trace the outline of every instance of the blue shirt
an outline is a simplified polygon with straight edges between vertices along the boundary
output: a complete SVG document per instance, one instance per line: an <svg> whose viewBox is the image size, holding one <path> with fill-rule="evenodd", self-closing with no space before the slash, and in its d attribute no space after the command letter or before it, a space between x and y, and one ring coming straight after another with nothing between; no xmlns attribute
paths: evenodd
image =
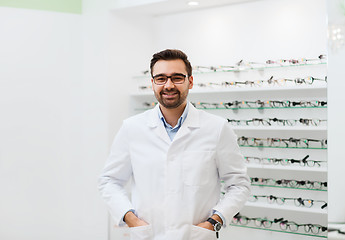
<svg viewBox="0 0 345 240"><path fill-rule="evenodd" d="M162 121L170 139L172 141L180 128L182 125L187 116L189 108L189 104L187 102L187 104L180 118L179 118L177 123L176 126L172 127L171 125L167 123L160 109L161 108L157 108L159 109L158 113L159 117Z"/></svg>

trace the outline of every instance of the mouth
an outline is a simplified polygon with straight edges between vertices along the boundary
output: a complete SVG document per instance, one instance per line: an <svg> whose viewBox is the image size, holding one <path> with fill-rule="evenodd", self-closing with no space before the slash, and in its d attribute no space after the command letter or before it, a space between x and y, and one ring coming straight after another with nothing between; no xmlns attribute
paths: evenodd
<svg viewBox="0 0 345 240"><path fill-rule="evenodd" d="M173 98L178 95L178 92L163 92L160 94L166 98Z"/></svg>

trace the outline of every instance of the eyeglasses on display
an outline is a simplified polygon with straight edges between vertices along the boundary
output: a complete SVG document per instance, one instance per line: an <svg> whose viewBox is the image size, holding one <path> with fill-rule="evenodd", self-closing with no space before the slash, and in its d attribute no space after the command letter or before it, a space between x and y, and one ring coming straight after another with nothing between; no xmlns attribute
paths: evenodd
<svg viewBox="0 0 345 240"><path fill-rule="evenodd" d="M285 204L286 201L293 201L295 205L296 206L300 207L304 207L311 208L314 204L315 203L320 203L324 204L319 208L323 209L327 207L327 203L325 201L319 200L306 199L298 198L293 198L279 197L271 195L252 195L248 200L251 202L256 202L260 199L258 198L263 198L267 200L267 202L271 204L275 203L279 205L281 205Z"/></svg>
<svg viewBox="0 0 345 240"><path fill-rule="evenodd" d="M191 102L196 108L205 109L253 109L276 108L310 108L327 107L327 101L312 100L308 101L295 101L283 100L285 101L277 100L269 100L261 101L263 100L247 101L236 101L229 102L220 102L216 103L206 102Z"/></svg>
<svg viewBox="0 0 345 240"><path fill-rule="evenodd" d="M313 83L317 81L319 82L323 82L327 83L327 77L323 78L318 78L310 76L303 78L296 78L292 79L284 78L274 79L272 75L268 80L261 80L249 81L251 80L243 81L226 81L218 83L214 82L200 83L195 83L196 86L201 87L208 87L213 88L214 86L217 87L225 88L230 87L255 87L274 86L284 86L288 83L293 83L296 85L310 85L315 84Z"/></svg>
<svg viewBox="0 0 345 240"><path fill-rule="evenodd" d="M321 139L299 138L294 138L292 137L288 139L276 138L262 138L250 137L242 136L237 139L237 141L240 146L247 147L245 146L252 147L261 147L294 148L311 148L326 149L327 147L327 139Z"/></svg>
<svg viewBox="0 0 345 240"><path fill-rule="evenodd" d="M265 218L249 218L245 216L237 215L235 215L232 220L232 224L249 225L247 224L253 221L256 226L259 227L270 228L274 222L274 220L269 220Z"/></svg>
<svg viewBox="0 0 345 240"><path fill-rule="evenodd" d="M327 188L327 182L315 181L305 180L281 179L277 180L270 178L266 178L250 177L252 185L257 186L278 186L290 188L298 188L307 189L322 190L326 188Z"/></svg>
<svg viewBox="0 0 345 240"><path fill-rule="evenodd" d="M192 68L195 73L219 72L238 71L255 69L270 68L272 67L299 66L307 65L324 64L327 62L327 57L324 53L315 58L307 58L287 59L267 60L262 62L258 62L241 60L232 65L207 66L194 65ZM140 72L144 75L148 75L151 71L146 69Z"/></svg>
<svg viewBox="0 0 345 240"><path fill-rule="evenodd" d="M239 225L246 226L250 223L253 222L256 227L271 228L273 227L273 224L278 224L280 229L284 231L296 232L300 230L300 229L304 230L305 233L318 234L322 233L327 231L327 227L325 227L319 224L313 224L309 223L305 224L300 224L293 221L286 220L283 218L276 218L272 220L266 219L268 218L263 218L255 217L251 218L244 216L243 216L238 213L233 217L232 222L233 225Z"/></svg>
<svg viewBox="0 0 345 240"><path fill-rule="evenodd" d="M302 159L282 158L262 158L256 157L244 156L245 159L247 163L261 164L264 165L277 165L279 164L285 166L296 164L300 166L316 167L320 167L322 163L326 163L326 161L310 160L308 160L309 156L309 154Z"/></svg>
<svg viewBox="0 0 345 240"><path fill-rule="evenodd" d="M318 63L323 61L326 60L326 55L322 54L323 55L319 55L317 58L313 59L304 58L294 59L286 59L272 60L268 60L267 59L266 64L274 64L283 65L285 64L298 65L314 63Z"/></svg>
<svg viewBox="0 0 345 240"><path fill-rule="evenodd" d="M325 101L320 101L316 100L310 101L284 101L275 100L271 101L266 101L266 104L271 107L275 108L286 107L318 107L322 106L322 107L327 105L327 102Z"/></svg>
<svg viewBox="0 0 345 240"><path fill-rule="evenodd" d="M296 66L309 65L326 63L326 55L323 54L314 59L310 58L289 59L267 60L263 62L257 62L241 60L233 65L208 66L193 66L193 71L198 73L213 72L217 72L238 71L256 69L263 69L261 68L292 66Z"/></svg>
<svg viewBox="0 0 345 240"><path fill-rule="evenodd" d="M210 109L210 110L214 109L225 110L229 109L233 110L246 109L261 109L298 108L327 108L327 102L317 100L305 102L302 101L296 102L287 101L285 104L284 101L264 101L258 100L256 101L243 101L221 102L190 102L193 106L199 109ZM271 124L276 124L282 126L292 124L292 126L295 124L311 125L316 126L320 125L322 122L326 122L328 120L318 119L301 119L297 120L281 119L272 118L268 120L263 118L262 123L260 119L254 119L248 120L248 125L253 124L258 124L258 123L263 125L265 121L270 121ZM142 102L144 109L149 109L155 106L158 102ZM244 120L231 120L230 118L229 122L235 125L247 124Z"/></svg>
<svg viewBox="0 0 345 240"><path fill-rule="evenodd" d="M280 228L283 230L288 230L294 232L298 231L300 227L304 227L303 228L306 233L320 234L319 233L327 231L327 227L322 226L318 224L298 224L292 221L285 220L281 220L279 224Z"/></svg>
<svg viewBox="0 0 345 240"><path fill-rule="evenodd" d="M318 126L322 123L327 121L328 120L320 119L309 119L301 118L297 120L298 119L288 119L268 118L264 118L266 119L260 118L254 118L252 119L244 120L228 119L226 120L234 126L239 126L244 125L249 126L247 125L260 126L258 125L267 126L277 125L280 126L294 126L298 124L300 124L306 126Z"/></svg>

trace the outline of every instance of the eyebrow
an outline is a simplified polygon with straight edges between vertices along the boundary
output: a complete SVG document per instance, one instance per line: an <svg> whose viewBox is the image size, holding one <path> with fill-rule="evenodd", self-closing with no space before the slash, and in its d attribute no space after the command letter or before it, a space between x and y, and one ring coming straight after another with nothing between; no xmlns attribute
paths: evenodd
<svg viewBox="0 0 345 240"><path fill-rule="evenodd" d="M154 75L152 76L156 77L163 76L168 76L167 74L161 73L160 74ZM187 75L189 74L177 73L173 73L169 76L177 75Z"/></svg>

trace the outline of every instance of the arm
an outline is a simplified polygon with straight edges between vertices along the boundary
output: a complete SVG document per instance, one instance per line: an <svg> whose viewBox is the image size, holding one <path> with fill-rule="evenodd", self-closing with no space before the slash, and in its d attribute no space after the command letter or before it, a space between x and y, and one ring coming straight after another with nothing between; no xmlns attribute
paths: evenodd
<svg viewBox="0 0 345 240"><path fill-rule="evenodd" d="M245 163L239 147L237 143L237 137L233 131L225 121L220 135L219 140L217 147L217 152L216 161L220 179L224 181L226 191L224 197L214 208L214 209L222 214L225 219L225 224L230 223L233 216L242 208L250 194L250 182L249 178L247 174Z"/></svg>
<svg viewBox="0 0 345 240"><path fill-rule="evenodd" d="M126 214L125 213L124 220L129 227L136 227L140 226L149 225L146 222L138 218L132 211L128 211Z"/></svg>
<svg viewBox="0 0 345 240"><path fill-rule="evenodd" d="M204 222L203 222L197 225L199 227L201 227L214 231L214 227L213 226L210 222L206 221ZM214 214L210 217L217 221L221 223L223 226L223 222L219 215L215 214Z"/></svg>
<svg viewBox="0 0 345 240"><path fill-rule="evenodd" d="M130 161L129 152L129 144L125 122L122 126L116 136L111 147L111 151L99 180L99 190L109 209L110 213L114 219L116 224L120 226L125 225L125 223L123 220L124 216L129 210L134 209L127 195L127 193L124 187L130 178L132 173L132 169Z"/></svg>

